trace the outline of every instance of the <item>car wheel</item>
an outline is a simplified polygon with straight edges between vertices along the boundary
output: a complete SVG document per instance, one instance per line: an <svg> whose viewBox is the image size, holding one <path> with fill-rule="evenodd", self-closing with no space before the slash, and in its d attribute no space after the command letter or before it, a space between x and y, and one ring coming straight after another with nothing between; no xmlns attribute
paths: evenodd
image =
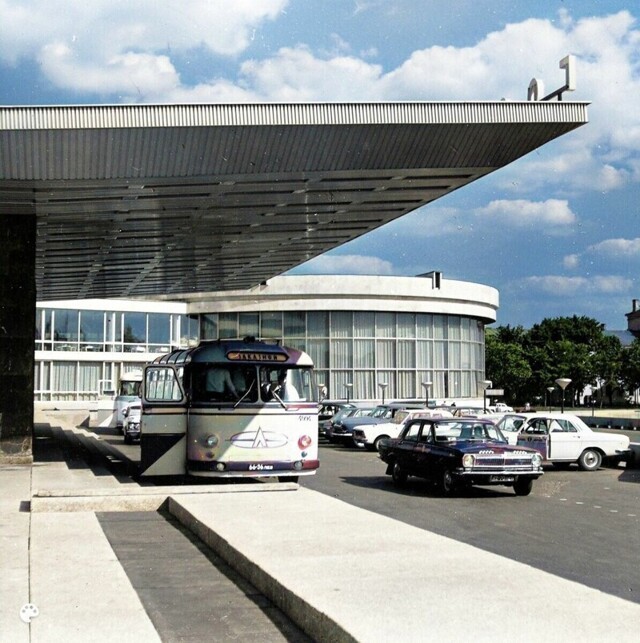
<svg viewBox="0 0 640 643"><path fill-rule="evenodd" d="M517 496L527 496L531 493L533 486L533 479L529 478L518 478L514 485L514 491Z"/></svg>
<svg viewBox="0 0 640 643"><path fill-rule="evenodd" d="M450 469L444 468L441 473L440 478L440 488L442 492L446 495L450 495L456 490L456 486L455 481Z"/></svg>
<svg viewBox="0 0 640 643"><path fill-rule="evenodd" d="M382 435L384 436L379 436L374 440L373 447L374 450L379 452L379 445L381 440L384 439L388 438L388 436L386 436Z"/></svg>
<svg viewBox="0 0 640 643"><path fill-rule="evenodd" d="M395 462L392 469L392 479L395 484L401 486L405 484L407 480L407 474L402 468L398 462Z"/></svg>
<svg viewBox="0 0 640 643"><path fill-rule="evenodd" d="M602 458L601 453L593 449L586 449L580 456L578 460L578 464L580 468L584 471L592 471L596 470L600 468L602 462Z"/></svg>

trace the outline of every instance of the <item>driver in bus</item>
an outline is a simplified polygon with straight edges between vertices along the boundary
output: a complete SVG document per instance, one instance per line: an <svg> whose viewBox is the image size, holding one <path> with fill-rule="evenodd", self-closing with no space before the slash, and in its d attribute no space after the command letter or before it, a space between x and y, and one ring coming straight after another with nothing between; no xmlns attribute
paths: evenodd
<svg viewBox="0 0 640 643"><path fill-rule="evenodd" d="M215 367L208 370L206 378L206 390L210 393L214 393L225 396L228 392L237 399L239 396L236 388L232 380L228 369L221 367Z"/></svg>

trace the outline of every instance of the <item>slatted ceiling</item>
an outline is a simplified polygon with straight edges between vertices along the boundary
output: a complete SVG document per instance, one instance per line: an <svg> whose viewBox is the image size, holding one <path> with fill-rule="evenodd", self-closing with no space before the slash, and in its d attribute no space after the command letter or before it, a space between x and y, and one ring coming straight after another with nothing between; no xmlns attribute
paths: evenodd
<svg viewBox="0 0 640 643"><path fill-rule="evenodd" d="M0 108L0 213L16 214L36 212L38 225L36 275L39 299L168 295L177 298L202 291L247 288L373 229L474 180L586 122L585 103L500 103L407 103L373 104L118 106Z"/></svg>

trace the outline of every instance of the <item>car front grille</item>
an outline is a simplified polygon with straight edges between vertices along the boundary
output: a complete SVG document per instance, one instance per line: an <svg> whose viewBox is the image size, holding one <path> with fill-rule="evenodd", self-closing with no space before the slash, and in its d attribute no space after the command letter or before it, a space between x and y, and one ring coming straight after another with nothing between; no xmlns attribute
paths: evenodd
<svg viewBox="0 0 640 643"><path fill-rule="evenodd" d="M526 470L533 470L531 454L506 453L505 454L477 455L475 457L474 469L479 469L486 470L490 469Z"/></svg>

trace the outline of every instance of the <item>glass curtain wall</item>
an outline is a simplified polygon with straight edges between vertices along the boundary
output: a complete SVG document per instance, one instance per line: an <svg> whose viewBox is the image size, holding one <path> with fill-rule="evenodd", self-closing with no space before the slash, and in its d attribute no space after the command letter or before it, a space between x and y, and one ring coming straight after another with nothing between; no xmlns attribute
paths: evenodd
<svg viewBox="0 0 640 643"><path fill-rule="evenodd" d="M333 399L378 399L382 397L381 382L387 385L384 389L385 400L396 399L425 399L424 382L431 382L428 391L429 398L474 397L478 395L477 382L484 378L484 325L480 321L465 317L433 314L354 311L288 311L282 312L205 314L201 316L202 339L242 337L250 335L269 341L277 341L306 351L314 362L317 384Z"/></svg>
<svg viewBox="0 0 640 643"><path fill-rule="evenodd" d="M58 360L51 356L36 360L34 375L35 399L40 400L82 401L98 399L105 391L116 386L118 373L129 368L143 368L144 361L135 364L118 361L117 353L155 354L168 352L175 348L183 348L197 343L199 334L198 317L169 313L133 312L48 308L36 308L35 347L37 351L65 352ZM92 353L91 362L86 356L75 358L73 352ZM110 353L107 360L101 360L98 353Z"/></svg>

